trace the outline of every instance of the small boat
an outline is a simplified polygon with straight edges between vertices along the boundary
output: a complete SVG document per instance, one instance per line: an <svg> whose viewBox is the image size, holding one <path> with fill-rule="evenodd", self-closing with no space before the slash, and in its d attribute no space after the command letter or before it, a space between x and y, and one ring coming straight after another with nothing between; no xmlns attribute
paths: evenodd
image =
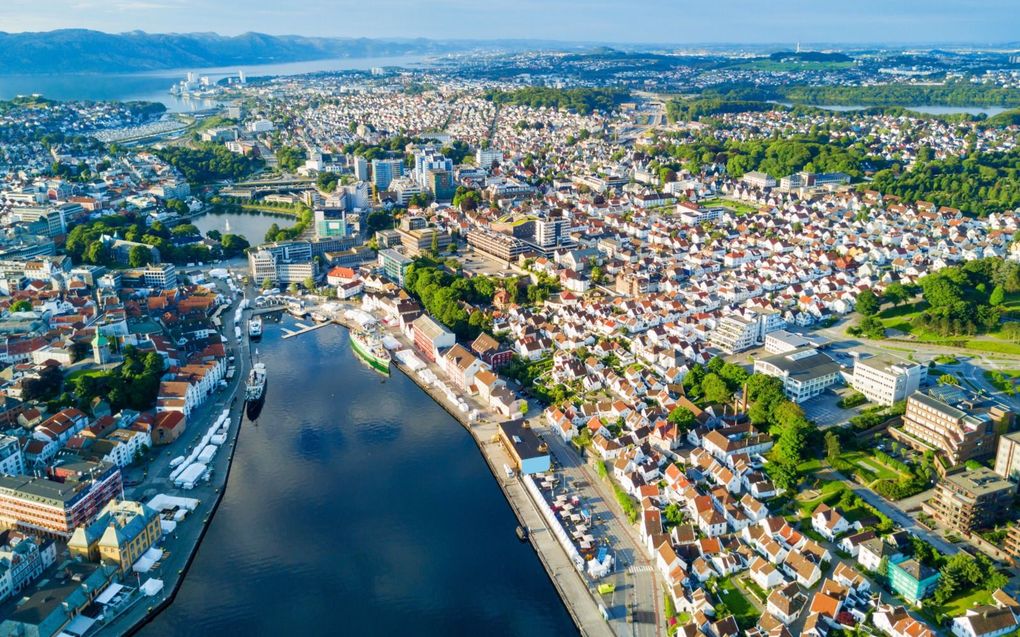
<svg viewBox="0 0 1020 637"><path fill-rule="evenodd" d="M249 321L248 329L249 337L253 340L257 340L261 338L263 331L263 322L260 316L253 316Z"/></svg>
<svg viewBox="0 0 1020 637"><path fill-rule="evenodd" d="M291 315L297 318L304 318L308 313L301 302L297 301L288 302L288 310Z"/></svg>
<svg viewBox="0 0 1020 637"><path fill-rule="evenodd" d="M518 525L515 532L518 538L521 542L528 542L528 532L527 528L522 526Z"/></svg>
<svg viewBox="0 0 1020 637"><path fill-rule="evenodd" d="M330 318L324 313L316 311L311 313L311 318L317 323L325 323L329 322Z"/></svg>
<svg viewBox="0 0 1020 637"><path fill-rule="evenodd" d="M507 478L513 478L515 474L514 470L508 465L504 464L503 467L505 474Z"/></svg>

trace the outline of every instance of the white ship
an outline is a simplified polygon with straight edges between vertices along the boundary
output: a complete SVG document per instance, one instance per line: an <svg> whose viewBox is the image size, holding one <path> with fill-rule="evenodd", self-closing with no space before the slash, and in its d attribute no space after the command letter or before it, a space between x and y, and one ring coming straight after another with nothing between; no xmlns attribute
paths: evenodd
<svg viewBox="0 0 1020 637"><path fill-rule="evenodd" d="M253 316L249 321L249 337L253 339L257 339L261 337L263 332L263 322L260 316Z"/></svg>
<svg viewBox="0 0 1020 637"><path fill-rule="evenodd" d="M265 395L265 391L267 380L267 372L265 364L260 362L255 363L248 376L245 391L245 400L249 403L257 403L261 402Z"/></svg>

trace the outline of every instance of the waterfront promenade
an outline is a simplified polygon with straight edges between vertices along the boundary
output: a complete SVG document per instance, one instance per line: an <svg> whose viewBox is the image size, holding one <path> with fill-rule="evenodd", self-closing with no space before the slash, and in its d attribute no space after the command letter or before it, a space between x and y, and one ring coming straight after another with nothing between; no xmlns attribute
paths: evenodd
<svg viewBox="0 0 1020 637"><path fill-rule="evenodd" d="M160 565L142 577L163 580L164 589L154 597L135 596L127 607L101 625L95 635L106 636L133 634L173 600L201 543L225 490L244 415L244 402L238 391L243 383L250 365L250 353L245 329L240 339L236 338L232 324L223 328L228 356L235 356L235 374L227 386L191 415L185 433L173 444L158 448L143 469L147 475L138 485L124 490L128 499L144 501L159 493L199 500L199 506L178 524L173 534L165 536L161 544L165 554ZM171 470L170 461L177 456L184 455L200 440L210 424L229 406L229 437L210 465L211 477L191 490L175 488L169 479ZM232 316L241 301L241 296L224 312L224 316Z"/></svg>
<svg viewBox="0 0 1020 637"><path fill-rule="evenodd" d="M444 394L423 382L419 375L401 365L394 359L393 365L410 378L467 429L474 439L489 467L521 524L529 529L530 541L581 634L593 637L610 637L615 634L644 634L645 630L635 631L636 625L628 627L625 621L615 631L607 622L593 593L555 537L532 498L518 478L507 478L501 467L513 465L513 461L498 440L498 422L487 418L472 422L467 418L465 413L452 404ZM412 345L403 334L391 329L388 333L409 349ZM429 368L440 378L446 377L436 364L425 361ZM466 397L475 407L479 407L472 397ZM487 413L488 409L478 409L482 413Z"/></svg>

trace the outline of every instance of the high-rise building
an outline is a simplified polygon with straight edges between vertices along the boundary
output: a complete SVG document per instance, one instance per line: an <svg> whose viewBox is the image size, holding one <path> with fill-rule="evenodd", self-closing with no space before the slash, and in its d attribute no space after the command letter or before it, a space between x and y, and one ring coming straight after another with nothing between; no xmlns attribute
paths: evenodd
<svg viewBox="0 0 1020 637"><path fill-rule="evenodd" d="M403 174L403 161L399 159L374 159L371 164L372 168L372 176L373 182L376 188L381 191L388 189L392 181Z"/></svg>
<svg viewBox="0 0 1020 637"><path fill-rule="evenodd" d="M491 168L494 163L503 163L503 155L502 151L490 148L486 149L480 148L476 152L476 165L480 168L487 170Z"/></svg>
<svg viewBox="0 0 1020 637"><path fill-rule="evenodd" d="M455 193L455 189L452 172L445 170L430 170L427 174L428 189L433 193L434 197L437 201L451 201Z"/></svg>
<svg viewBox="0 0 1020 637"><path fill-rule="evenodd" d="M368 181L370 177L369 170L369 165L368 161L365 157L356 155L354 156L352 161L354 170L355 177L360 181Z"/></svg>
<svg viewBox="0 0 1020 637"><path fill-rule="evenodd" d="M25 469L24 458L21 449L20 440L12 436L0 436L0 474L10 475L12 476L25 474Z"/></svg>

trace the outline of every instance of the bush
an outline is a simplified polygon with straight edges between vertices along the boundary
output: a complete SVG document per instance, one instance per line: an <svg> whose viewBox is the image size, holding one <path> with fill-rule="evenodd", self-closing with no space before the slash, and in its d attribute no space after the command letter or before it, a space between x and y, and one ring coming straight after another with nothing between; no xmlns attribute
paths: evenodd
<svg viewBox="0 0 1020 637"><path fill-rule="evenodd" d="M845 409L849 409L864 404L868 402L867 397L859 392L854 392L844 397L838 402L838 407Z"/></svg>

